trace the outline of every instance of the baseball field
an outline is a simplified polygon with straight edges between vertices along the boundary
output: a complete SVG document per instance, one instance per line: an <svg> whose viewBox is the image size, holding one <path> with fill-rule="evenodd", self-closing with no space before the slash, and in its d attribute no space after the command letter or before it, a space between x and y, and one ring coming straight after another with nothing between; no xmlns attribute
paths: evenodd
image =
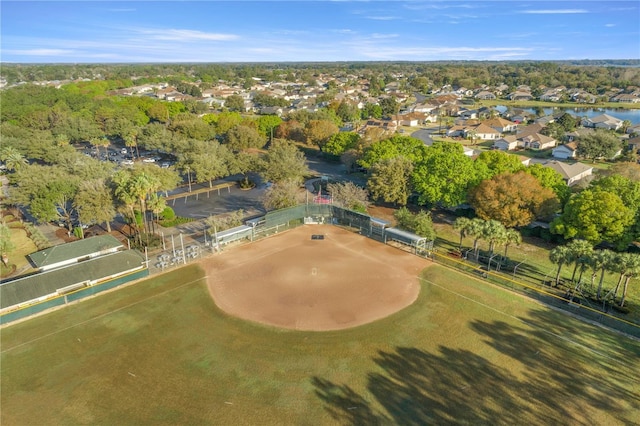
<svg viewBox="0 0 640 426"><path fill-rule="evenodd" d="M1 359L0 420L3 425L64 424L140 425L145 424L321 425L346 424L638 424L640 420L640 342L581 321L481 281L333 226L305 226L247 245L231 247L195 265L187 266L34 318L0 329Z"/></svg>

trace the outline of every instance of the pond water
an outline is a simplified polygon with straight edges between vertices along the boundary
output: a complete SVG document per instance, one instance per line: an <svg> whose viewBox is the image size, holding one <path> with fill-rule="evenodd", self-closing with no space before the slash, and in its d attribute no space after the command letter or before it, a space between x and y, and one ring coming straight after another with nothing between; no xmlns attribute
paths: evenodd
<svg viewBox="0 0 640 426"><path fill-rule="evenodd" d="M548 115L560 111L565 111L574 116L591 118L602 114L606 114L621 120L628 120L634 125L640 124L640 109L624 109L602 108L549 108L543 108L545 114ZM506 111L507 107L502 105L495 107L501 112ZM531 112L535 112L534 108L522 108L526 111Z"/></svg>

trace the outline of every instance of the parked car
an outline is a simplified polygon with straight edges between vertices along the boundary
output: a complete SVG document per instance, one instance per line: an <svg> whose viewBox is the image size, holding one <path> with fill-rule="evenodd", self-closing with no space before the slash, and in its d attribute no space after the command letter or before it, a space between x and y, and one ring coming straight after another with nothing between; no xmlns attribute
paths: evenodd
<svg viewBox="0 0 640 426"><path fill-rule="evenodd" d="M131 160L123 160L120 164L125 166L129 166L134 165L134 162Z"/></svg>
<svg viewBox="0 0 640 426"><path fill-rule="evenodd" d="M153 158L144 158L142 161L145 163L155 163L156 160Z"/></svg>

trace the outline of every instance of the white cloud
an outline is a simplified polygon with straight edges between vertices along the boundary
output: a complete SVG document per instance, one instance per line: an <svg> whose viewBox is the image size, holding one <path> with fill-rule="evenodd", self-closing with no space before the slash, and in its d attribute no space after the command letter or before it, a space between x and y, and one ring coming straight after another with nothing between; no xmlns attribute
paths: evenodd
<svg viewBox="0 0 640 426"><path fill-rule="evenodd" d="M614 27L617 25L615 24L611 23L609 24L605 24L605 27Z"/></svg>
<svg viewBox="0 0 640 426"><path fill-rule="evenodd" d="M8 49L3 52L6 54L12 54L28 56L67 56L75 53L75 50L59 49L53 49L39 48L37 49Z"/></svg>
<svg viewBox="0 0 640 426"><path fill-rule="evenodd" d="M373 33L372 35L371 33L371 38L378 39L386 39L395 38L399 37L399 34L387 34Z"/></svg>
<svg viewBox="0 0 640 426"><path fill-rule="evenodd" d="M581 14L588 13L588 11L584 9L544 9L540 10L525 10L519 13L528 14Z"/></svg>
<svg viewBox="0 0 640 426"><path fill-rule="evenodd" d="M396 16L391 16L387 15L389 16L366 16L367 19L373 20L388 21L400 19Z"/></svg>
<svg viewBox="0 0 640 426"><path fill-rule="evenodd" d="M233 34L215 33L211 33L194 30L178 29L139 29L138 32L145 35L149 36L153 39L157 40L180 41L184 42L197 40L220 41L236 40L240 36Z"/></svg>

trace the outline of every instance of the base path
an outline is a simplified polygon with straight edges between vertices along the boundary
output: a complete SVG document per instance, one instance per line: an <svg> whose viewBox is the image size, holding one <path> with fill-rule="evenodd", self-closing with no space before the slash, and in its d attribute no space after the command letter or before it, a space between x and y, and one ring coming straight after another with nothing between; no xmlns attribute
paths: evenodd
<svg viewBox="0 0 640 426"><path fill-rule="evenodd" d="M252 321L289 329L306 330L338 330L365 324L387 316L415 302L420 290L419 277L420 271L432 263L429 261L340 228L329 225L305 225L259 241L226 249L219 255L201 261L207 273L209 289L218 307L229 314ZM324 235L324 239L312 239L312 235Z"/></svg>

